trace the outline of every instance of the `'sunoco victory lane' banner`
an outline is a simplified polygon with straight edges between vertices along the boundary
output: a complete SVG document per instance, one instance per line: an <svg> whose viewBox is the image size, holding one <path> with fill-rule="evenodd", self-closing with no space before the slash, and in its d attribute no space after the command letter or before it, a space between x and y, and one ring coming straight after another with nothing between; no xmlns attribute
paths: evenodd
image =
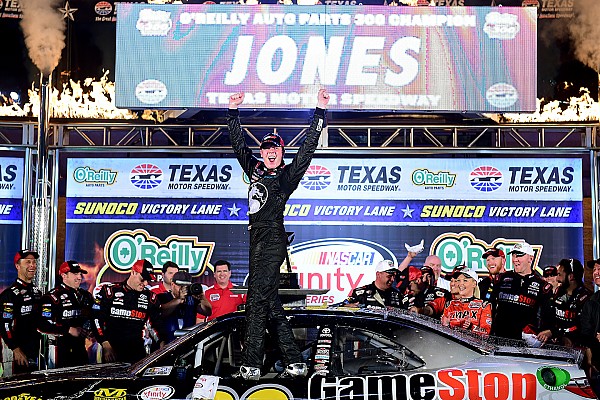
<svg viewBox="0 0 600 400"><path fill-rule="evenodd" d="M13 261L13 256L21 247L21 241L23 210L23 190L24 162L22 158L8 157L2 157L0 160L0 252L4 255L0 259L0 288L3 289L9 286L16 277L17 273Z"/></svg>
<svg viewBox="0 0 600 400"><path fill-rule="evenodd" d="M315 95L320 87L327 87L331 95L330 105L336 109L465 111L495 112L534 111L536 107L537 57L537 7L437 7L329 6L237 5L157 5L118 3L116 63L117 106L125 108L226 108L230 93L246 91L245 104L254 108L289 109L315 107Z"/></svg>
<svg viewBox="0 0 600 400"><path fill-rule="evenodd" d="M286 229L295 232L295 241L290 249L293 267L300 275L301 285L306 288L330 289L325 296L309 296L309 304L341 301L355 287L369 283L374 279L374 266L382 259L402 260L406 254L405 243L413 245L424 239L427 249L412 262L420 266L428 254L440 255L446 272L463 262L485 275L485 263L481 256L487 247L496 246L507 250L519 241L526 240L536 248L536 265L556 264L561 258L581 258L583 254L583 234L581 160L568 158L545 160L511 158L493 159L430 159L391 158L369 159L316 157L286 207ZM207 284L212 284L211 262L225 258L233 263L233 281L242 284L248 269L247 180L235 158L155 159L105 159L68 159L66 259L76 259L90 269L95 282L122 279L136 259L147 258L159 270L166 261L174 261Z"/></svg>

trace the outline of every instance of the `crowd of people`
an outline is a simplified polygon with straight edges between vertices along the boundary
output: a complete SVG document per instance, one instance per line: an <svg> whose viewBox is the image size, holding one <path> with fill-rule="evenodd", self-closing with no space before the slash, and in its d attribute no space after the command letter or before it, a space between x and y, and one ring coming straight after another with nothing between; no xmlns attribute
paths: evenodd
<svg viewBox="0 0 600 400"><path fill-rule="evenodd" d="M102 284L95 297L80 286L87 271L75 261L66 261L58 268L59 282L57 286L45 294L32 283L37 269L38 252L20 249L13 259L18 275L14 283L0 294L0 306L2 310L2 322L0 329L3 347L2 362L4 376L36 370L40 368L72 367L97 362L137 362L152 350L174 340L176 331L236 310L245 302L244 296L232 293L231 264L223 259L214 263L215 285L204 291L201 284L193 282L192 276L173 262L166 262L162 269L162 280L158 281L152 264L147 260L138 260L132 265L130 274L121 282Z"/></svg>
<svg viewBox="0 0 600 400"><path fill-rule="evenodd" d="M584 349L586 355L587 367L591 369L600 369L600 295L592 293L584 284L584 267L578 259L562 259L557 264L545 267L540 275L533 266L535 251L528 242L516 243L508 254L511 258L513 269L506 271L506 254L501 248L490 248L483 255L488 271L487 276L480 278L477 272L464 265L457 266L450 272L441 277L441 260L435 255L429 255L421 268L408 265L417 254L411 251L397 267L391 260L382 260L376 267L376 277L372 283L355 289L343 304L349 306L397 307L439 319L443 325L471 331L482 336L492 335L510 339L524 339L528 346L539 347L548 343ZM600 259L587 262L587 267L591 270L594 284L600 286Z"/></svg>

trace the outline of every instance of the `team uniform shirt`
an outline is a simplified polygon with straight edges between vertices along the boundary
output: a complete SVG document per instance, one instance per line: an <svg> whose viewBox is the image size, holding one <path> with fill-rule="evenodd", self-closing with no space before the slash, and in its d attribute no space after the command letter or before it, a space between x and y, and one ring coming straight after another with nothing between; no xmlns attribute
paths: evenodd
<svg viewBox="0 0 600 400"><path fill-rule="evenodd" d="M219 316L237 311L238 307L246 302L242 294L235 294L230 291L234 286L230 280L226 288L222 288L216 284L205 291L204 295L212 305L212 314L206 319L209 321L214 319Z"/></svg>
<svg viewBox="0 0 600 400"><path fill-rule="evenodd" d="M154 293L159 294L165 293L169 292L165 287L163 282L157 282L159 283L149 286L149 290Z"/></svg>
<svg viewBox="0 0 600 400"><path fill-rule="evenodd" d="M376 287L375 283L373 283L354 289L351 295L347 298L346 303L358 303L366 306L385 307L389 306L394 307L401 307L402 303L401 304L402 296L398 289L392 286L387 290L382 290Z"/></svg>
<svg viewBox="0 0 600 400"><path fill-rule="evenodd" d="M494 286L498 279L499 275L494 275L494 277L489 276L482 278L478 284L481 299L486 301L491 302L493 298L493 294Z"/></svg>
<svg viewBox="0 0 600 400"><path fill-rule="evenodd" d="M434 317L440 317L443 310L443 304L447 301L452 299L450 292L444 289L437 287L429 286L423 291L417 294L409 293L405 294L402 299L402 308L407 309L413 307L422 308L429 304L441 302L442 306L438 306L434 307Z"/></svg>
<svg viewBox="0 0 600 400"><path fill-rule="evenodd" d="M161 340L165 339L160 320L160 305L156 294L146 289L142 291L136 291L127 286L125 281L120 283L103 285L96 298L93 308L93 328L97 341L101 344L107 340L115 351L118 361L137 362L146 355L142 335L144 325L149 321Z"/></svg>
<svg viewBox="0 0 600 400"><path fill-rule="evenodd" d="M442 317L442 323L451 327L465 329L481 334L489 335L491 331L492 313L492 308L490 303L474 297L469 298L457 299L446 302Z"/></svg>
<svg viewBox="0 0 600 400"><path fill-rule="evenodd" d="M516 339L522 339L522 329L531 323L536 329L542 330L547 326L550 316L550 302L552 294L552 286L534 273L522 276L513 271L509 271L500 275L499 279L494 288L493 299L495 306L493 318L492 333L497 336Z"/></svg>
<svg viewBox="0 0 600 400"><path fill-rule="evenodd" d="M42 333L58 336L55 352L57 366L69 366L86 364L87 359L87 353L85 346L86 331L91 330L91 311L93 303L93 296L87 291L79 288L77 289L71 288L62 283L41 298L41 315L39 329ZM78 337L71 336L68 330L72 327L84 329Z"/></svg>
<svg viewBox="0 0 600 400"><path fill-rule="evenodd" d="M583 286L578 286L569 297L566 292L561 291L550 301L553 317L550 328L554 338L558 338L564 336L579 343L580 331L580 316L584 305L591 296L593 294Z"/></svg>
<svg viewBox="0 0 600 400"><path fill-rule="evenodd" d="M28 283L18 278L14 283L0 294L0 302L2 309L2 324L0 328L0 334L7 347L12 350L19 347L29 359L37 359L39 354L40 335L37 329L39 321L39 316L41 296L41 291L31 283Z"/></svg>

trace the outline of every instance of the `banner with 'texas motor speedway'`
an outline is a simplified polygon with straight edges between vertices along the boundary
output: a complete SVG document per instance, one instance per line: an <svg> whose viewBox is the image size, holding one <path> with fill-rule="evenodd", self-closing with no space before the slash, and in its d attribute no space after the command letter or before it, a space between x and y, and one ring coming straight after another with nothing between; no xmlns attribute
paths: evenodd
<svg viewBox="0 0 600 400"><path fill-rule="evenodd" d="M526 240L536 248L536 265L556 264L561 258L583 258L583 233L581 160L576 158L531 159L509 158L446 159L396 158L365 159L315 157L299 186L288 202L285 213L287 231L295 231L295 240L290 249L293 267L300 275L301 285L306 288L330 289L325 296L309 296L309 303L340 302L353 288L370 283L374 278L374 265L382 259L402 260L406 254L405 243L412 245L424 238L427 249L412 262L420 266L428 254L440 255L446 272L464 262L484 274L486 270L482 254L490 245L508 249L516 242ZM247 273L248 242L247 223L248 200L247 181L235 158L168 158L90 159L68 159L66 259L76 259L92 271L90 283L123 279L136 259L147 258L159 270L166 261L173 261L186 268L203 283L212 284L211 262L225 258L233 263L233 282L242 284Z"/></svg>

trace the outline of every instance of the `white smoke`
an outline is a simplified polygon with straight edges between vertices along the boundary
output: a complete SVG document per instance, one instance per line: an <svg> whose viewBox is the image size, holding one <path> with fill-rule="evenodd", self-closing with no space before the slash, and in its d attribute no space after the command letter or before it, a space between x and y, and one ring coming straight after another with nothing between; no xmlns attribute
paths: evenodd
<svg viewBox="0 0 600 400"><path fill-rule="evenodd" d="M65 31L66 25L63 16L57 9L59 0L19 0L22 13L21 27L23 31L26 45L31 59L40 70L44 76L49 76L60 61L62 51L65 46Z"/></svg>
<svg viewBox="0 0 600 400"><path fill-rule="evenodd" d="M575 18L570 23L569 29L571 37L575 45L575 55L578 60L590 67L596 71L600 72L600 3L596 0L575 0L574 5Z"/></svg>

